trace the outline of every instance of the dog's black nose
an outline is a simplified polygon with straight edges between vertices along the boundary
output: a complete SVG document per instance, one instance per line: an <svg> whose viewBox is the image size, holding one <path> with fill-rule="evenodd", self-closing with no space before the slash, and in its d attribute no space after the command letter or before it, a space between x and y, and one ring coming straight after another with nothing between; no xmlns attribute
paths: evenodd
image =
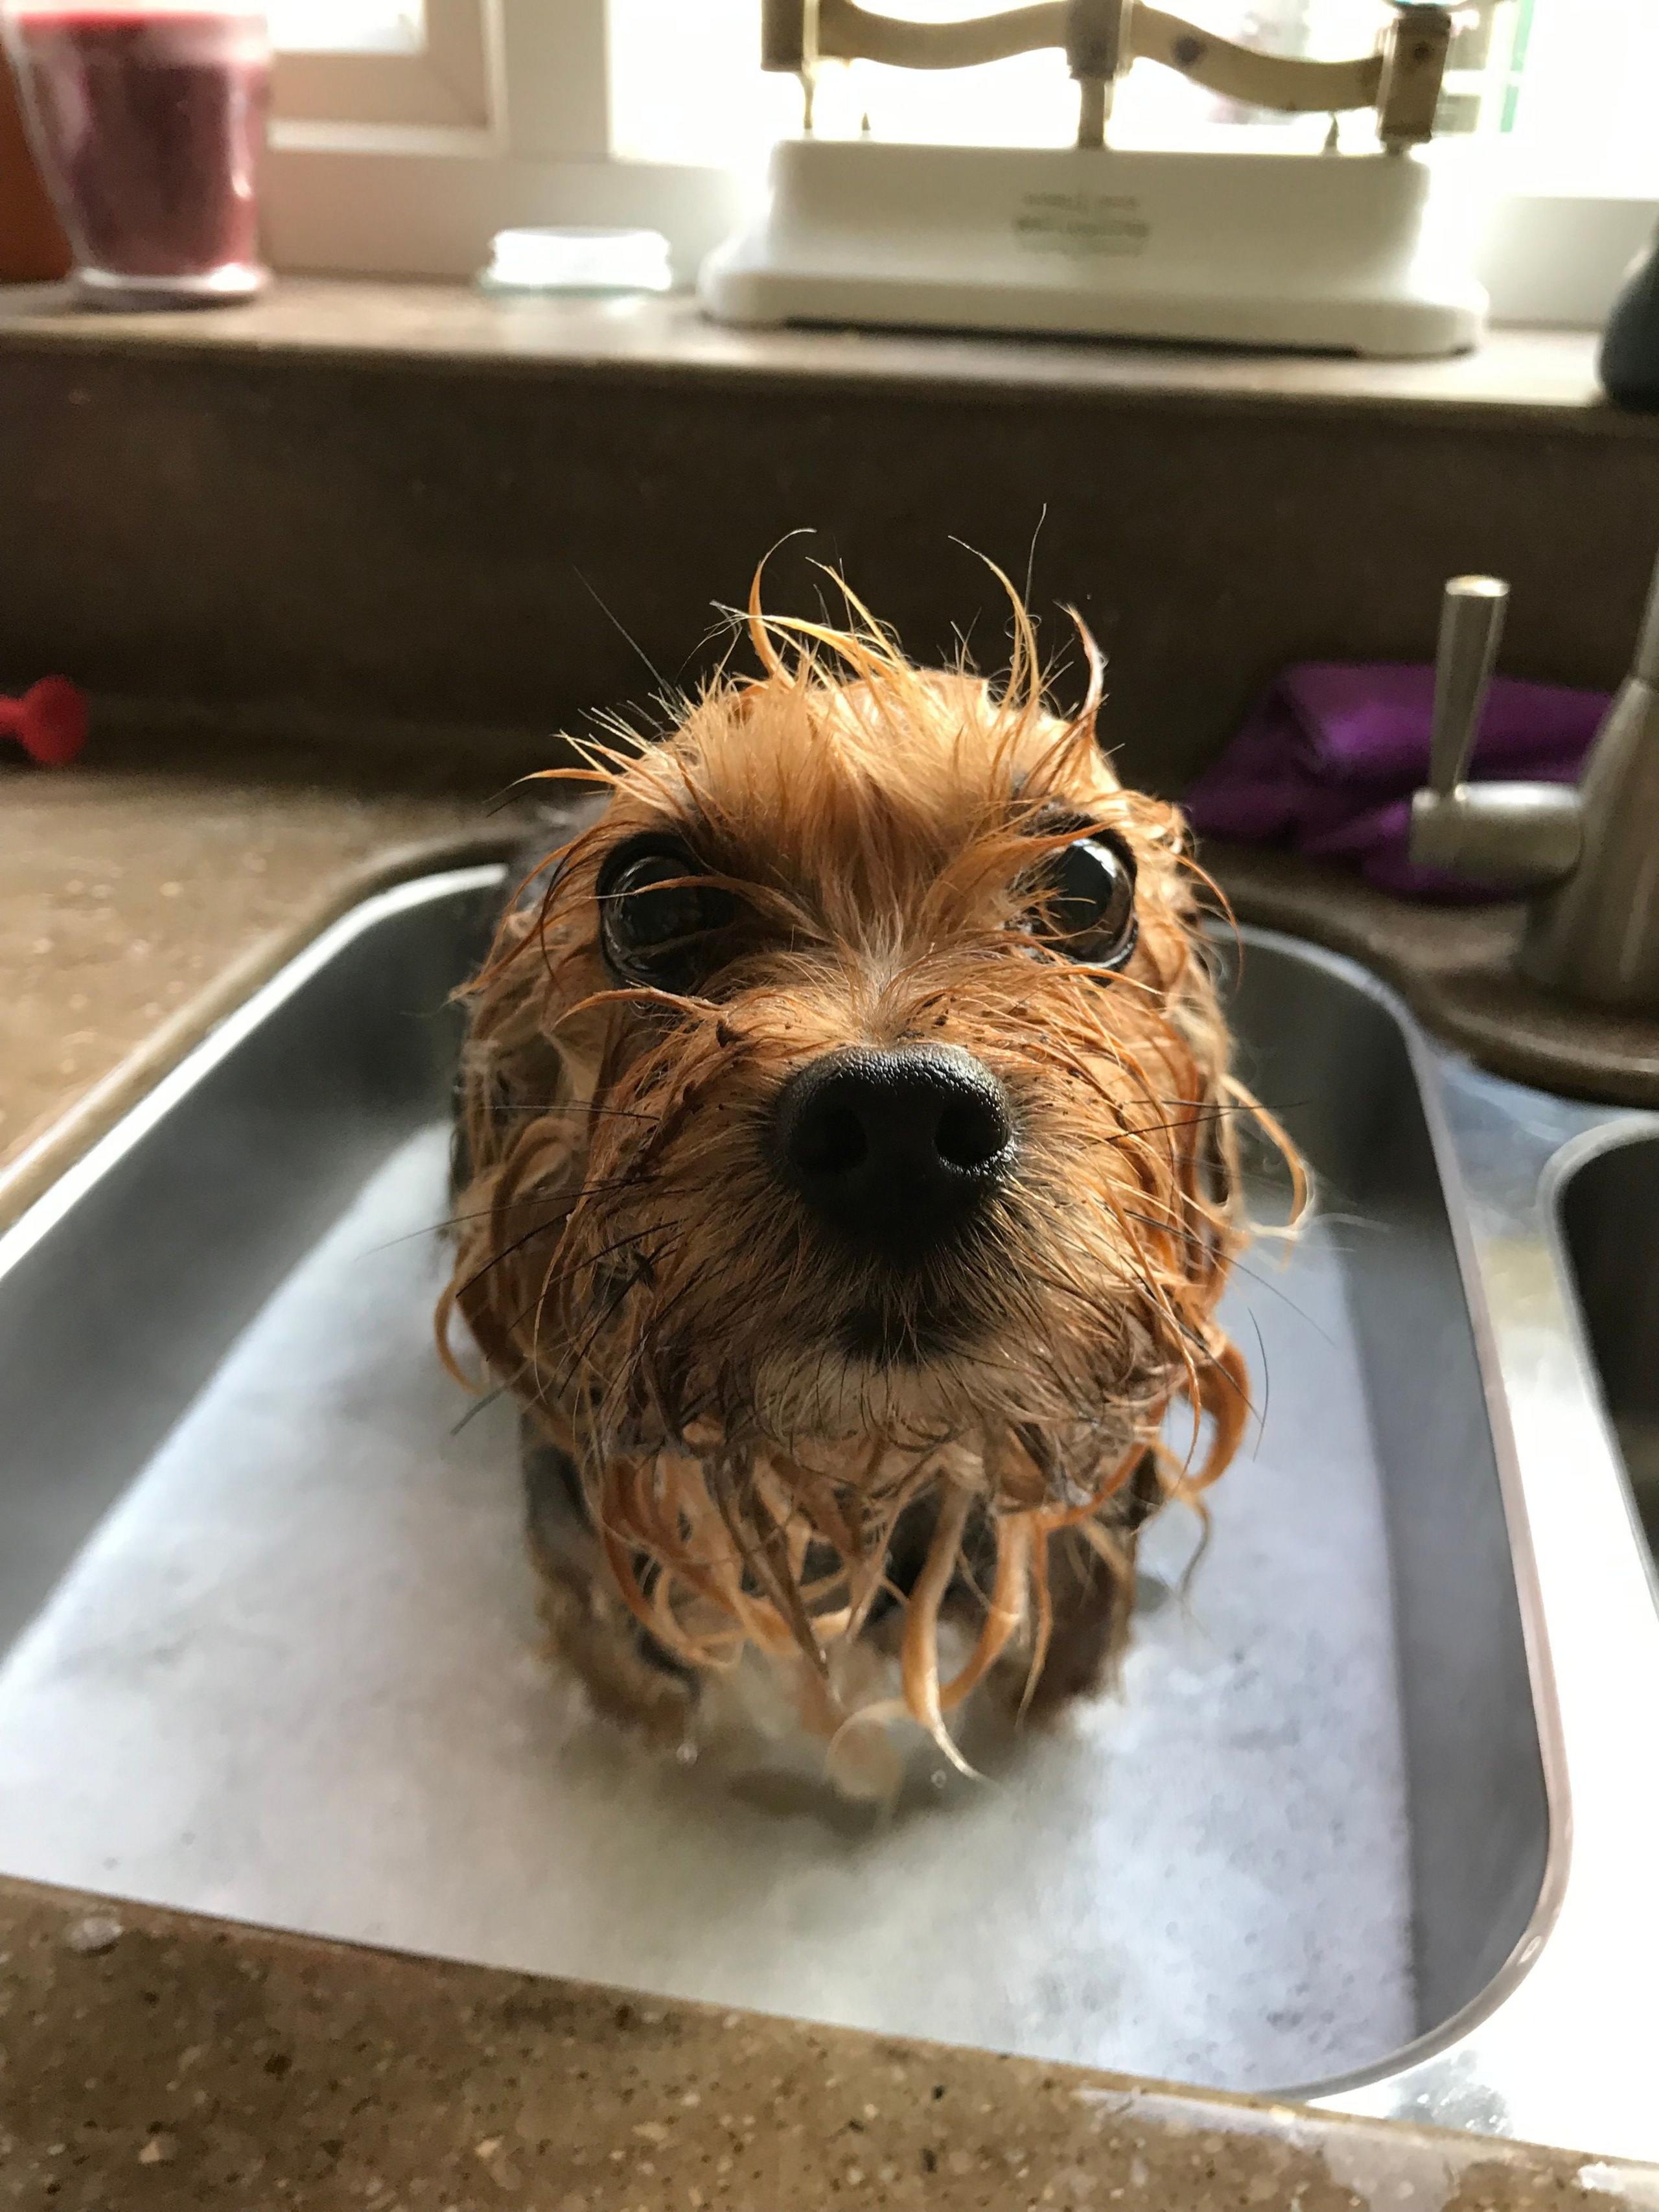
<svg viewBox="0 0 1659 2212"><path fill-rule="evenodd" d="M775 1129L778 1162L785 1178L826 1224L849 1243L898 1261L915 1261L962 1229L1008 1173L1014 1154L1014 1134L1005 1092L988 1068L958 1047L902 1046L886 1049L850 1048L829 1054L795 1073L779 1097Z"/></svg>

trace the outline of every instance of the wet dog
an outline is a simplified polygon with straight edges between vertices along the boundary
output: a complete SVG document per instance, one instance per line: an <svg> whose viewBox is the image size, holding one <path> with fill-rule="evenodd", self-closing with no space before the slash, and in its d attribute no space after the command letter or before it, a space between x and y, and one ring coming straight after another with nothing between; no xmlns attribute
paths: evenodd
<svg viewBox="0 0 1659 2212"><path fill-rule="evenodd" d="M1136 1529L1170 1496L1196 1496L1229 1462L1249 1407L1245 1367L1217 1323L1217 1303L1243 1236L1234 1115L1260 1113L1229 1074L1229 1042L1197 924L1196 879L1176 810L1120 787L1097 738L1100 665L1073 714L1048 702L1028 621L1016 599L1014 664L1004 682L914 667L860 608L849 629L749 615L762 673L710 687L651 743L597 748L568 776L599 787L535 856L473 985L461 1085L455 1266L440 1333L463 1317L494 1376L520 1400L532 1536L552 1638L599 1708L677 1746L698 1742L733 1677L761 1669L787 1723L839 1748L905 1714L955 1756L951 1716L973 1696L1048 1711L1106 1680L1127 1634ZM1185 1460L1164 1440L1177 1401L1191 1419Z"/></svg>

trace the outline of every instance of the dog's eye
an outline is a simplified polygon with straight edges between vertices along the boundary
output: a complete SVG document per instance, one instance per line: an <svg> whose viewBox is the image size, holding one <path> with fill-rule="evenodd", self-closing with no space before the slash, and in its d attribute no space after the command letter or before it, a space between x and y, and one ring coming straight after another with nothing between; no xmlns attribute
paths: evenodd
<svg viewBox="0 0 1659 2212"><path fill-rule="evenodd" d="M679 994L693 992L719 963L719 938L733 920L737 902L729 892L701 878L697 864L683 848L655 842L623 847L606 860L598 883L602 949L611 969L621 979Z"/></svg>
<svg viewBox="0 0 1659 2212"><path fill-rule="evenodd" d="M1133 954L1137 939L1135 862L1126 847L1105 833L1080 839L1048 857L1042 870L1043 897L1036 919L1042 932L1076 961L1109 969L1121 967Z"/></svg>

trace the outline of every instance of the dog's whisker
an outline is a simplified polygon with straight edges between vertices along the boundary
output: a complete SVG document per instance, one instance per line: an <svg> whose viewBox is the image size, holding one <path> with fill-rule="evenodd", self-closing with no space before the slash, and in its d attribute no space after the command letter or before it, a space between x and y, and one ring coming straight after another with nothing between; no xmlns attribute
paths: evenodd
<svg viewBox="0 0 1659 2212"><path fill-rule="evenodd" d="M550 1223L538 1225L504 1246L497 1247L473 1273L457 1282L456 1302L465 1314L466 1299L509 1260L520 1254L539 1237L556 1232L558 1224Z"/></svg>
<svg viewBox="0 0 1659 2212"><path fill-rule="evenodd" d="M451 1438L458 1437L478 1416L510 1393L513 1385L505 1379L489 1390L476 1398L465 1413L455 1421L450 1431Z"/></svg>
<svg viewBox="0 0 1659 2212"><path fill-rule="evenodd" d="M1313 1314L1291 1297L1283 1288L1261 1272L1249 1267L1242 1258L1234 1257L1231 1270L1260 1289L1275 1297L1303 1322L1317 1334L1328 1346L1334 1346L1339 1340L1318 1322ZM1176 1235L1188 1243L1200 1242L1192 1231L1167 1224L1153 1224L1165 1233ZM1131 1218L1151 1218L1132 1214Z"/></svg>
<svg viewBox="0 0 1659 2212"><path fill-rule="evenodd" d="M562 1113L580 1115L586 1118L611 1120L625 1120L654 1125L658 1117L648 1114L578 1102L555 1102L550 1103L493 1103L488 1110L494 1116L512 1116L520 1115L538 1119Z"/></svg>
<svg viewBox="0 0 1659 2212"><path fill-rule="evenodd" d="M536 1191L517 1197L497 1200L489 1206L467 1212L451 1213L435 1222L364 1249L365 1257L426 1237L441 1236L482 1221L499 1219L503 1213L536 1206L556 1215L550 1226L562 1227L562 1215L558 1212L566 1201L566 1194ZM617 1186L632 1188L631 1182Z"/></svg>

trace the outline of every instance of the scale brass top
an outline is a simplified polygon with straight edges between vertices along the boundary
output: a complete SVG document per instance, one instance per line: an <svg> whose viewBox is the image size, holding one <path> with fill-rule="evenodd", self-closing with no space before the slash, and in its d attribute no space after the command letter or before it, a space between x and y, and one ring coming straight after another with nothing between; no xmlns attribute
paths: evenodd
<svg viewBox="0 0 1659 2212"><path fill-rule="evenodd" d="M947 69L980 64L1043 48L1061 47L1080 91L1079 146L1103 147L1116 80L1137 57L1158 62L1221 96L1277 111L1326 112L1374 107L1381 143L1394 154L1431 138L1452 32L1451 15L1445 6L1396 0L1376 52L1358 59L1328 62L1272 55L1206 32L1145 0L1044 0L975 19L924 23L883 15L847 0L763 0L763 66L799 75L806 96L806 127L811 128L812 86L819 61L865 59L910 69Z"/></svg>

